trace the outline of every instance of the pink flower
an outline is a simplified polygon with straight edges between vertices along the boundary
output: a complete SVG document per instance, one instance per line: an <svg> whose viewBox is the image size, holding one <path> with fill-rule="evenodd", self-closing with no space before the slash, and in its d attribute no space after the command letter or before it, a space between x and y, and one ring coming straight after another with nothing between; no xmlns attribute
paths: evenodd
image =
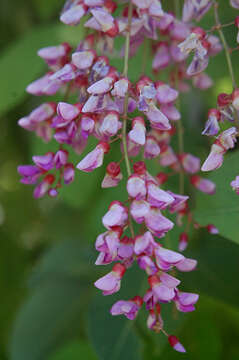
<svg viewBox="0 0 239 360"><path fill-rule="evenodd" d="M72 54L72 62L78 69L83 70L87 69L92 66L93 63L96 57L96 54L94 50L88 50L84 51L78 51Z"/></svg>
<svg viewBox="0 0 239 360"><path fill-rule="evenodd" d="M137 117L132 120L132 129L129 133L129 135L128 135L131 141L141 146L145 144L145 136L146 130L144 121L142 117Z"/></svg>
<svg viewBox="0 0 239 360"><path fill-rule="evenodd" d="M199 296L198 294L182 292L178 291L180 292L177 292L175 300L174 299L177 309L182 312L190 312L195 310L194 304L198 301Z"/></svg>
<svg viewBox="0 0 239 360"><path fill-rule="evenodd" d="M107 136L105 137L110 137L116 135L118 131L121 127L122 125L120 121L119 120L119 113L118 113L115 111L111 111L107 113L107 114L103 116L101 125L99 129L99 130L101 134Z"/></svg>
<svg viewBox="0 0 239 360"><path fill-rule="evenodd" d="M165 191L160 189L158 186L151 182L148 182L147 187L147 193L148 191L147 200L150 205L158 208L162 210L163 209L164 209L172 203L174 202L174 199L170 194Z"/></svg>
<svg viewBox="0 0 239 360"><path fill-rule="evenodd" d="M136 222L140 224L140 223L144 222L144 221L150 210L150 206L149 203L143 200L133 200L130 207L130 212L133 218Z"/></svg>
<svg viewBox="0 0 239 360"><path fill-rule="evenodd" d="M199 158L194 156L190 154L185 154L185 153L181 155L180 156L180 161L185 171L191 174L193 174L199 171L200 169L200 160Z"/></svg>
<svg viewBox="0 0 239 360"><path fill-rule="evenodd" d="M121 282L121 280L126 270L124 265L118 263L113 266L113 267L112 271L106 275L96 281L94 284L97 288L103 291L103 295L110 295L120 290Z"/></svg>
<svg viewBox="0 0 239 360"><path fill-rule="evenodd" d="M239 176L236 176L235 180L233 180L230 184L233 189L233 191L234 189L239 196Z"/></svg>
<svg viewBox="0 0 239 360"><path fill-rule="evenodd" d="M160 237L164 236L167 232L173 228L174 224L170 220L163 216L158 208L152 207L151 207L149 211L147 213L145 217L145 223L147 227L155 236Z"/></svg>
<svg viewBox="0 0 239 360"><path fill-rule="evenodd" d="M164 284L164 283L160 281L159 277L157 275L153 275L148 278L148 280L150 285L152 289L152 291L154 295L159 301L164 302L170 302L175 296L175 292L174 287L168 286L168 284Z"/></svg>
<svg viewBox="0 0 239 360"><path fill-rule="evenodd" d="M221 116L220 111L219 111L216 109L211 109L208 114L208 119L205 125L205 127L202 133L204 135L212 136L217 135L220 129L218 122L219 121Z"/></svg>
<svg viewBox="0 0 239 360"><path fill-rule="evenodd" d="M142 306L143 301L141 297L137 296L131 300L127 301L121 300L116 302L112 307L110 311L113 316L118 315L125 315L128 319L133 320L135 319L141 306Z"/></svg>
<svg viewBox="0 0 239 360"><path fill-rule="evenodd" d="M46 175L42 182L41 182L35 187L34 192L34 197L37 198L42 198L48 191L55 180L55 177L53 175L49 174L50 175Z"/></svg>
<svg viewBox="0 0 239 360"><path fill-rule="evenodd" d="M155 247L157 246L157 244L154 240L152 234L148 231L142 235L138 235L135 239L134 247L134 251L136 255L139 255L144 253L151 256Z"/></svg>
<svg viewBox="0 0 239 360"><path fill-rule="evenodd" d="M120 169L120 165L119 164L115 162L112 162L108 164L106 169L106 173L101 185L103 189L104 188L116 187L119 183L122 180L123 176Z"/></svg>
<svg viewBox="0 0 239 360"><path fill-rule="evenodd" d="M187 248L188 244L188 234L184 232L180 234L179 241L178 250L181 252L185 250Z"/></svg>
<svg viewBox="0 0 239 360"><path fill-rule="evenodd" d="M155 249L155 255L157 266L161 269L166 271L170 270L172 266L175 266L184 260L184 256L174 251L166 249L162 247L157 247L157 249Z"/></svg>
<svg viewBox="0 0 239 360"><path fill-rule="evenodd" d="M192 177L191 175L190 181L192 184L194 186L199 190L210 195L212 195L215 193L216 189L216 185L211 180L207 179L205 179L197 175L193 175Z"/></svg>
<svg viewBox="0 0 239 360"><path fill-rule="evenodd" d="M182 353L185 353L186 351L182 344L181 344L176 336L172 335L170 335L169 337L168 335L168 340L171 347L175 350Z"/></svg>
<svg viewBox="0 0 239 360"><path fill-rule="evenodd" d="M68 185L69 184L74 181L75 169L73 164L71 163L67 163L64 167L63 176L64 180L64 184Z"/></svg>
<svg viewBox="0 0 239 360"><path fill-rule="evenodd" d="M188 272L192 271L196 268L197 264L197 261L193 259L185 258L176 264L175 265L178 270L184 272Z"/></svg>
<svg viewBox="0 0 239 360"><path fill-rule="evenodd" d="M85 15L87 7L81 1L77 0L70 1L72 2L67 1L63 9L60 19L62 22L68 25L78 25L83 15Z"/></svg>
<svg viewBox="0 0 239 360"><path fill-rule="evenodd" d="M50 152L49 152L44 155L40 156L33 156L33 161L36 165L39 168L44 170L45 171L51 170L54 166L54 162L53 161L54 157L54 153Z"/></svg>
<svg viewBox="0 0 239 360"><path fill-rule="evenodd" d="M93 151L92 151L88 154L78 163L77 168L85 172L90 172L99 167L103 164L104 154L108 152L109 151L109 147L108 143L102 142L100 142Z"/></svg>
<svg viewBox="0 0 239 360"><path fill-rule="evenodd" d="M143 255L144 256L139 256L137 260L140 268L146 271L147 275L152 275L157 273L158 272L158 268L157 267L153 261L149 256Z"/></svg>
<svg viewBox="0 0 239 360"><path fill-rule="evenodd" d="M144 157L147 159L151 159L157 157L160 153L160 148L157 141L154 136L147 135L144 150Z"/></svg>
<svg viewBox="0 0 239 360"><path fill-rule="evenodd" d="M120 226L121 227L125 226L128 218L127 208L120 202L118 201L114 201L110 204L108 212L105 214L102 220L103 224L106 228L110 230L112 228L116 226Z"/></svg>
<svg viewBox="0 0 239 360"><path fill-rule="evenodd" d="M140 176L136 174L132 174L128 179L127 184L127 191L130 197L136 199L136 200L140 200L145 199L146 193L147 193L145 180Z"/></svg>

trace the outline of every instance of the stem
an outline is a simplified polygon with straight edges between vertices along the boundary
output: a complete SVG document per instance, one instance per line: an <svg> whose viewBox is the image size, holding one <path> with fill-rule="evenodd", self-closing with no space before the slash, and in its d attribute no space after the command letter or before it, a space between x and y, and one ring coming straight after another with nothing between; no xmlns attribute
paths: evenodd
<svg viewBox="0 0 239 360"><path fill-rule="evenodd" d="M124 106L123 120L122 139L124 154L125 163L128 176L132 175L131 174L131 170L127 146L127 119L128 107L129 93L127 90L127 93L125 97ZM130 41L131 27L132 19L133 5L132 1L129 2L128 15L128 22L126 39L125 44L125 50L124 65L123 76L128 77L128 67L129 59ZM129 227L132 237L135 237L132 220L130 213L129 212L128 219L128 223Z"/></svg>
<svg viewBox="0 0 239 360"><path fill-rule="evenodd" d="M129 93L127 92L124 103L123 125L122 134L123 149L124 149L125 162L128 176L132 175L131 174L130 162L129 161L127 145L127 119L128 105ZM124 65L123 76L128 77L128 65L129 59L130 39L131 27L132 19L132 15L133 5L132 1L129 2L128 15L128 26L125 45L125 50Z"/></svg>
<svg viewBox="0 0 239 360"><path fill-rule="evenodd" d="M178 136L178 149L179 155L184 153L184 140L183 135L184 131L183 126L181 119L180 118L177 122ZM182 194L184 193L184 171L181 165L179 176L179 193ZM180 15L180 5L179 0L174 0L174 6L176 17L179 17ZM175 86L178 91L178 84L179 80L178 75L178 69L176 66ZM178 96L177 103L177 107L180 112L180 99Z"/></svg>
<svg viewBox="0 0 239 360"><path fill-rule="evenodd" d="M220 22L218 10L219 5L216 0L214 0L214 14L217 30L218 32L224 48L226 58L229 71L232 82L233 87L234 89L236 88L236 84L235 77L232 64L229 47L227 43L226 39L222 30L222 26Z"/></svg>
<svg viewBox="0 0 239 360"><path fill-rule="evenodd" d="M213 0L214 10L214 15L218 33L222 42L224 49L227 63L229 72L231 79L233 87L233 89L234 91L237 87L234 72L231 59L231 52L225 37L222 29L221 28L222 26L220 22L218 10L219 5L217 1L215 0ZM234 111L235 119L235 123L238 130L239 128L239 119L237 111Z"/></svg>

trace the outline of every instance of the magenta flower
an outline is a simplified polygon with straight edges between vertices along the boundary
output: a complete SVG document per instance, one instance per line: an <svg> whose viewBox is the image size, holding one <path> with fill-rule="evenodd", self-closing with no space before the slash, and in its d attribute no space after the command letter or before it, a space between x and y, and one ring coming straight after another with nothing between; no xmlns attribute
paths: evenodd
<svg viewBox="0 0 239 360"><path fill-rule="evenodd" d="M182 292L178 291L180 292L177 292L175 300L174 299L177 309L182 312L190 312L195 310L194 304L198 301L199 296L198 294Z"/></svg>
<svg viewBox="0 0 239 360"><path fill-rule="evenodd" d="M99 167L103 164L104 154L108 152L109 151L109 147L108 143L102 142L100 142L93 151L92 151L78 163L77 168L85 172L90 172Z"/></svg>
<svg viewBox="0 0 239 360"><path fill-rule="evenodd" d="M137 117L132 120L132 129L129 133L129 137L131 141L141 146L145 144L146 136L145 137L146 130L144 121L142 117Z"/></svg>
<svg viewBox="0 0 239 360"><path fill-rule="evenodd" d="M168 193L166 191L162 190L156 185L152 182L148 182L147 187L148 196L147 194L147 200L151 206L156 207L162 210L166 208L171 204L174 202L174 198Z"/></svg>
<svg viewBox="0 0 239 360"><path fill-rule="evenodd" d="M236 176L235 180L233 180L230 184L234 191L236 191L236 192L239 196L239 176Z"/></svg>
<svg viewBox="0 0 239 360"><path fill-rule="evenodd" d="M184 256L174 251L166 249L162 247L157 247L155 250L155 255L157 266L161 269L167 271L173 266L175 266L179 264L180 262L184 260Z"/></svg>
<svg viewBox="0 0 239 360"><path fill-rule="evenodd" d="M136 174L132 174L128 179L127 184L127 191L130 197L134 199L139 200L145 199L147 191L145 181L143 177Z"/></svg>
<svg viewBox="0 0 239 360"><path fill-rule="evenodd" d="M169 337L168 335L168 340L171 347L178 352L185 353L186 351L182 344L181 344L176 336L172 335L170 335Z"/></svg>
<svg viewBox="0 0 239 360"><path fill-rule="evenodd" d="M106 213L102 219L103 224L106 228L110 230L116 226L123 227L125 226L128 218L128 214L127 209L121 202L117 201L114 201L110 204L108 212Z"/></svg>
<svg viewBox="0 0 239 360"><path fill-rule="evenodd" d="M201 191L210 195L212 195L215 193L216 189L216 185L211 180L207 179L205 179L197 175L193 175L190 179L190 181L194 187Z"/></svg>
<svg viewBox="0 0 239 360"><path fill-rule="evenodd" d="M151 207L145 217L145 223L148 229L156 236L160 238L161 237L165 235L168 231L172 229L174 225L173 222L168 219L162 215L159 209L154 207Z"/></svg>
<svg viewBox="0 0 239 360"><path fill-rule="evenodd" d="M142 306L143 301L141 297L140 296L136 296L131 300L127 301L121 300L116 302L112 307L110 311L113 316L118 315L125 315L128 319L133 320L135 319L141 306Z"/></svg>
<svg viewBox="0 0 239 360"><path fill-rule="evenodd" d="M107 165L106 172L105 176L101 184L102 188L105 188L116 187L119 183L122 180L123 176L120 169L120 165L119 164L115 162L112 162Z"/></svg>
<svg viewBox="0 0 239 360"><path fill-rule="evenodd" d="M113 266L113 267L112 271L106 275L99 279L94 283L97 288L103 291L103 295L110 295L120 290L121 282L121 280L125 272L125 266L119 263L118 263Z"/></svg>

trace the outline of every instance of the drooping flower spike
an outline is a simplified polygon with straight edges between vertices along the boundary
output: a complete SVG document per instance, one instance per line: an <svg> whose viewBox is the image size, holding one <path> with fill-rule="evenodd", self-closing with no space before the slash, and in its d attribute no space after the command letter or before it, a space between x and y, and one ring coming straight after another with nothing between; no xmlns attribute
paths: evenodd
<svg viewBox="0 0 239 360"><path fill-rule="evenodd" d="M103 165L105 170L100 186L105 189L125 185L126 201L112 200L102 219L106 231L97 237L95 247L99 253L95 265L111 265L111 270L106 275L95 281L95 285L105 296L118 292L129 268L135 263L147 279L149 286L145 294L140 294L130 299L120 300L113 304L110 311L113 316L122 315L133 321L144 304L148 312L147 325L150 330L167 335L170 346L178 352L186 351L175 335L168 335L164 329L167 325L161 315L161 305L172 301L180 312L192 312L198 299L198 294L184 292L179 273L172 276L171 271L189 272L196 268L198 262L181 254L190 245L188 227L198 228L203 227L194 221L188 194L184 187L184 178L188 176L191 186L209 195L213 195L216 190L215 184L200 174L200 160L196 155L185 151L182 142L183 133L178 101L180 95L194 87L205 90L212 86L213 80L204 72L212 58L223 49L218 37L211 32L220 29L220 25L208 32L191 22L198 22L213 6L213 0L183 1L182 18L164 10L160 0L123 2L115 12L119 4L112 0L67 0L59 19L65 24L73 26L83 23L88 33L74 49L67 43L40 49L38 54L48 66L47 73L27 86L27 91L35 96L62 94L64 99L58 103L46 102L18 121L20 126L42 138L46 142L54 140L58 147L56 151L33 156L33 164L18 167L22 183L35 186L34 193L35 198L60 196L62 186L73 183L76 171L91 172ZM203 134L214 138L210 153L202 166L201 171L215 170L222 165L226 152L235 147L238 134L239 91L235 85L231 94L219 94L216 107L209 111ZM153 56L151 62L153 73L157 75L157 80L146 76L144 66L136 81L132 81L128 61L146 41ZM174 226L181 227L178 248L180 253L167 249L165 238ZM124 68L123 73L112 66L111 59L116 56L124 56ZM170 188L170 176L178 176L180 189ZM116 37L126 37L125 45L116 51L115 42ZM69 160L73 149L80 157L75 165ZM232 188L239 194L238 176L231 183ZM218 233L218 229L210 223L206 229L213 234ZM239 8L239 1L231 0L230 4L235 8ZM112 158L113 148L117 148L117 158ZM175 145L174 136L179 138L179 147ZM156 170L151 170L150 161L154 162ZM94 143L89 150L88 143L90 138ZM229 121L230 125L222 128L222 124ZM236 17L235 24L238 28L239 21Z"/></svg>

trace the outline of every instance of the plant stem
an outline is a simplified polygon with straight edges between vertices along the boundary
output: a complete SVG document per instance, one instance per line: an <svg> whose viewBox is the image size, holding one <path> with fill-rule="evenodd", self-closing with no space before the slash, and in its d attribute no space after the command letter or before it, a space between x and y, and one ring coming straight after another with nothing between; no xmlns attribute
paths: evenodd
<svg viewBox="0 0 239 360"><path fill-rule="evenodd" d="M216 0L214 0L214 14L217 30L218 32L224 48L226 58L229 71L232 82L233 87L234 89L236 88L236 84L235 77L232 64L229 47L228 45L222 29L221 28L222 26L220 22L218 10L219 5Z"/></svg>
<svg viewBox="0 0 239 360"><path fill-rule="evenodd" d="M129 93L127 90L127 93L125 97L124 106L123 120L122 139L124 154L125 163L128 176L132 175L131 174L131 170L127 146L127 119L128 107ZM132 19L133 5L132 1L129 2L128 15L128 22L126 39L125 44L125 50L124 65L123 76L128 77L128 65L129 59L130 41L131 27ZM135 237L132 220L130 213L129 212L128 219L128 223L129 227L132 237Z"/></svg>
<svg viewBox="0 0 239 360"><path fill-rule="evenodd" d="M127 117L128 107L129 93L127 92L124 103L123 125L122 134L123 149L124 149L125 162L128 176L132 175L131 174L130 162L129 161L127 145ZM132 1L129 2L128 15L128 25L126 38L125 47L124 68L123 72L123 76L128 77L128 64L129 60L130 40L131 27L132 19L132 15L133 5Z"/></svg>
<svg viewBox="0 0 239 360"><path fill-rule="evenodd" d="M218 0L213 0L214 10L214 15L218 33L222 42L224 49L227 63L229 72L231 78L232 84L234 90L237 88L234 71L233 68L231 58L231 52L225 37L222 29L221 28L222 26L220 22L218 10L219 5L217 1ZM234 111L235 117L235 123L238 130L239 128L239 119L237 111Z"/></svg>

